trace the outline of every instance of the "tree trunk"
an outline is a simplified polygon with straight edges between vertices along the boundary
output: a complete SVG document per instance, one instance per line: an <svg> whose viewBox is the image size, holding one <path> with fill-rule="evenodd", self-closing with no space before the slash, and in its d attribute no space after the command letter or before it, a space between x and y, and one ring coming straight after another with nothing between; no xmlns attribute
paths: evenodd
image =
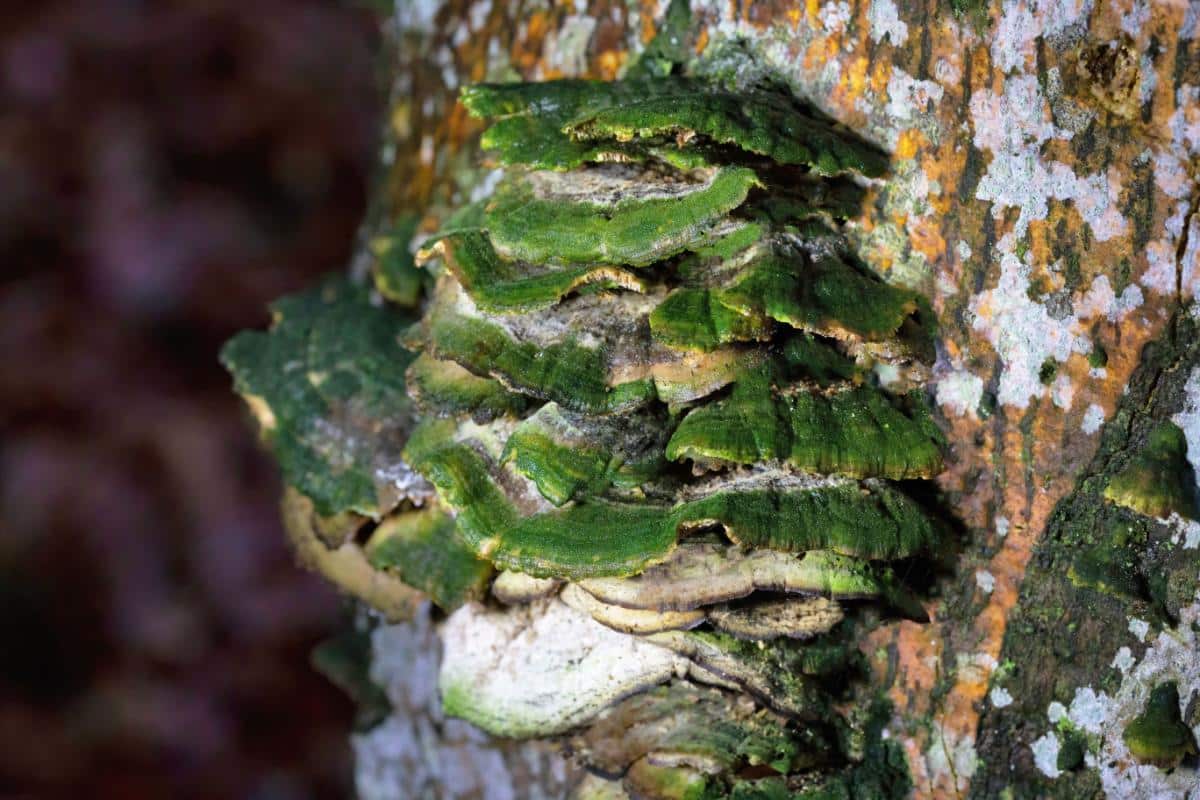
<svg viewBox="0 0 1200 800"><path fill-rule="evenodd" d="M959 524L953 556L931 590L930 622L884 620L860 644L875 683L893 703L884 735L904 748L915 797L1200 797L1200 774L1187 748L1159 752L1136 736L1156 688L1175 683L1178 705L1156 724L1200 727L1199 526L1192 518L1200 453L1200 336L1191 305L1198 285L1195 159L1200 150L1200 63L1194 44L1200 12L1195 2L1034 2L693 2L691 29L696 54L738 39L757 68L891 155L891 175L870 185L862 216L847 225L847 236L866 263L889 281L930 297L940 327L930 392L950 447L937 498ZM580 5L401 2L397 15L386 167L369 230L373 233L412 213L427 233L488 174L478 167L478 124L456 103L460 86L481 80L616 77L661 26L665 5L600 1ZM440 714L435 689L437 642L425 607L416 625L375 629L373 676L383 684L394 711L384 723L354 737L363 797L560 798L583 778L579 768L548 745L493 740Z"/></svg>

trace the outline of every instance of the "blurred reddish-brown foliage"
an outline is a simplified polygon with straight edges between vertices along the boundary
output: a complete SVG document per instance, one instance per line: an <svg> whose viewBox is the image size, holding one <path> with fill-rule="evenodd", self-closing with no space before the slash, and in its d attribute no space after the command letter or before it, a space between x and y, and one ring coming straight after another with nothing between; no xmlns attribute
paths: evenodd
<svg viewBox="0 0 1200 800"><path fill-rule="evenodd" d="M350 706L306 661L310 646L339 624L340 601L316 579L295 568L277 523L278 480L215 359L220 344L237 329L266 325L265 303L345 264L364 204L379 111L373 57L378 19L360 8L315 0L49 0L0 10L0 503L0 797L307 797L348 795Z"/></svg>

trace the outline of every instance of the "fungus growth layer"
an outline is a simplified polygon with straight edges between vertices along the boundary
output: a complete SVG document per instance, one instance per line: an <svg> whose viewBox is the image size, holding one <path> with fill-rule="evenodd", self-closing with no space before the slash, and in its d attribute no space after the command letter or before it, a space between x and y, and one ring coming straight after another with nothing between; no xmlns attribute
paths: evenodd
<svg viewBox="0 0 1200 800"><path fill-rule="evenodd" d="M427 598L444 611L441 686L445 710L500 736L560 737L610 797L805 797L902 796L908 781L901 757L879 734L885 711L862 685L858 635L882 615L924 620L920 578L948 535L911 489L941 470L943 442L920 391L888 391L874 377L884 365L894 387L920 387L932 356L932 313L923 297L880 280L849 251L839 226L857 210L860 176L882 176L885 156L775 88L734 92L650 62L619 82L558 81L467 87L461 100L471 114L491 121L482 142L504 172L490 197L460 209L410 257L411 222L375 245L374 286L338 279L277 303L271 331L238 335L222 354L290 484L285 518L307 561L355 596L396 619Z"/></svg>

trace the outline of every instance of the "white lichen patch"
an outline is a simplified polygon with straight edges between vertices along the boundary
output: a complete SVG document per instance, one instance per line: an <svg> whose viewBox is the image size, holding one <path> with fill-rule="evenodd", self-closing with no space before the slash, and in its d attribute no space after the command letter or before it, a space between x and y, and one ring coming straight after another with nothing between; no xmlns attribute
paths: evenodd
<svg viewBox="0 0 1200 800"><path fill-rule="evenodd" d="M1117 652L1111 664L1112 667L1119 670L1120 672L1125 673L1135 664L1135 659L1129 646L1122 646Z"/></svg>
<svg viewBox="0 0 1200 800"><path fill-rule="evenodd" d="M982 397L984 384L982 378L965 369L954 369L946 372L936 379L936 402L948 412L959 417L969 414L975 416Z"/></svg>
<svg viewBox="0 0 1200 800"><path fill-rule="evenodd" d="M1179 31L1179 38L1182 40L1191 40L1195 38L1200 28L1200 4L1192 3L1188 3L1186 9L1184 18Z"/></svg>
<svg viewBox="0 0 1200 800"><path fill-rule="evenodd" d="M978 766L978 760L974 737L969 735L959 736L953 731L936 723L931 736L932 742L925 754L926 767L929 775L939 781L956 781L956 791L965 792Z"/></svg>
<svg viewBox="0 0 1200 800"><path fill-rule="evenodd" d="M1121 29L1133 37L1137 37L1149 21L1151 16L1151 12L1148 4L1142 0L1134 0L1127 11L1122 9L1122 4L1114 2L1113 6L1120 14L1120 21Z"/></svg>
<svg viewBox="0 0 1200 800"><path fill-rule="evenodd" d="M486 173L482 179L470 189L469 202L474 203L480 202L491 197L504 174L503 169L494 169ZM418 247L413 248L412 252L416 252L420 244L428 238L426 235L418 234L414 236L414 242Z"/></svg>
<svg viewBox="0 0 1200 800"><path fill-rule="evenodd" d="M465 719L497 736L546 737L579 726L619 699L687 672L688 661L668 650L610 629L554 598L504 612L491 611L478 604L469 604L456 611L443 625L444 659L438 679L446 714Z"/></svg>
<svg viewBox="0 0 1200 800"><path fill-rule="evenodd" d="M1098 693L1090 687L1081 687L1076 690L1075 695L1068 710L1068 718L1078 728L1091 733L1099 733L1105 718L1111 705L1111 700L1105 692Z"/></svg>
<svg viewBox="0 0 1200 800"><path fill-rule="evenodd" d="M1072 405L1075 391L1075 387L1069 375L1062 373L1057 376L1051 385L1050 392L1052 401L1056 407L1065 410L1069 410Z"/></svg>
<svg viewBox="0 0 1200 800"><path fill-rule="evenodd" d="M436 15L443 4L438 0L410 0L406 2L396 2L395 7L395 19L398 30L425 33L432 32Z"/></svg>
<svg viewBox="0 0 1200 800"><path fill-rule="evenodd" d="M1099 430L1103 423L1105 418L1104 408L1094 403L1089 405L1084 414L1081 424L1081 428L1084 433L1090 435L1095 433Z"/></svg>
<svg viewBox="0 0 1200 800"><path fill-rule="evenodd" d="M1169 121L1169 127L1172 133L1173 142L1184 147L1192 154L1200 152L1200 87L1185 83L1176 88L1176 108Z"/></svg>
<svg viewBox="0 0 1200 800"><path fill-rule="evenodd" d="M818 13L818 19L824 29L830 33L839 33L845 30L852 16L851 8L845 0L824 4Z"/></svg>
<svg viewBox="0 0 1200 800"><path fill-rule="evenodd" d="M1119 323L1142 305L1144 299L1140 287L1130 284L1117 296L1107 276L1097 276L1086 290L1073 295L1065 309L1061 304L1053 309L1031 297L1033 268L1026 253L1019 256L1015 251L1015 232L1001 238L997 248L1001 255L999 279L995 288L981 292L968 304L974 329L982 333L996 350L1003 364L997 396L998 403L1026 408L1031 399L1045 396L1048 392L1056 405L1064 409L1070 409L1078 387L1065 378L1047 387L1042 383L1042 368L1050 358L1062 364L1074 354L1086 355L1094 349L1088 330L1097 318ZM1089 433L1086 414L1084 430Z"/></svg>
<svg viewBox="0 0 1200 800"><path fill-rule="evenodd" d="M573 15L566 18L558 28L549 32L544 50L546 54L545 67L569 77L576 77L586 72L588 45L598 22L593 16Z"/></svg>
<svg viewBox="0 0 1200 800"><path fill-rule="evenodd" d="M885 108L887 115L896 123L907 123L926 118L925 112L929 110L930 104L935 105L942 100L946 90L936 81L917 79L898 67L893 67L887 86L888 103ZM930 124L923 127L927 129L934 127ZM896 133L898 136L900 126L896 126ZM890 144L895 144L894 135Z"/></svg>
<svg viewBox="0 0 1200 800"><path fill-rule="evenodd" d="M1090 686L1077 689L1069 708L1056 701L1052 702L1047 709L1047 716L1050 723L1056 727L1065 722L1069 723L1073 728L1094 734L1100 733L1107 715L1112 707L1112 700L1103 692L1097 693ZM1058 759L1062 744L1055 730L1049 730L1030 745L1035 764L1041 773L1052 779L1058 778L1062 773L1058 766Z"/></svg>
<svg viewBox="0 0 1200 800"><path fill-rule="evenodd" d="M934 69L934 74L936 79L945 86L955 86L959 84L961 80L961 66L953 61L948 60L944 58L939 58L935 64Z"/></svg>
<svg viewBox="0 0 1200 800"><path fill-rule="evenodd" d="M1018 238L1024 235L1031 221L1047 219L1050 198L1073 202L1097 239L1103 241L1128 233L1129 225L1116 207L1122 188L1115 170L1080 177L1065 163L1044 161L1040 153L1042 146L1051 139L1070 140L1074 133L1056 126L1050 119L1049 104L1035 75L1017 75L1006 80L1002 94L983 89L973 93L970 102L975 147L992 152L992 159L976 190L976 198L994 203L993 212L998 218L1007 207L1021 209L1014 231Z"/></svg>
<svg viewBox="0 0 1200 800"><path fill-rule="evenodd" d="M900 46L908 39L908 25L899 18L897 7L892 0L873 0L868 10L869 34L872 40L877 43L886 38L890 39L893 45Z"/></svg>
<svg viewBox="0 0 1200 800"><path fill-rule="evenodd" d="M1057 766L1060 744L1055 732L1048 732L1033 742L1031 748L1036 766L1043 774L1052 779L1060 776L1061 772Z"/></svg>
<svg viewBox="0 0 1200 800"><path fill-rule="evenodd" d="M1184 388L1185 394L1185 400L1184 407L1177 413L1172 416L1172 421L1183 431L1187 445L1187 458L1200 481L1200 367L1195 367L1189 375Z"/></svg>
<svg viewBox="0 0 1200 800"><path fill-rule="evenodd" d="M1139 278L1139 283L1149 291L1159 295L1171 296L1175 294L1177 289L1177 276L1175 252L1170 239L1160 239L1149 242L1146 249L1147 268Z"/></svg>
<svg viewBox="0 0 1200 800"><path fill-rule="evenodd" d="M1026 408L1032 398L1043 396L1046 388L1041 382L1040 370L1048 358L1064 363L1073 353L1086 353L1091 351L1091 341L1080 331L1074 318L1062 320L1053 318L1046 307L1030 299L1030 267L1013 253L1005 253L1000 260L1001 273L996 287L981 293L972 299L969 309L973 316L973 327L991 343L1004 364L996 397L1000 404Z"/></svg>
<svg viewBox="0 0 1200 800"><path fill-rule="evenodd" d="M1071 28L1085 24L1092 8L1092 0L1054 0L1047 2L1030 2L1026 0L1004 0L999 20L991 37L991 54L996 66L1003 72L1024 71L1033 66L1037 38L1044 37L1052 42L1061 38Z"/></svg>
<svg viewBox="0 0 1200 800"><path fill-rule="evenodd" d="M977 570L975 573L975 581L978 588L985 594L991 594L995 588L995 578L993 574L986 570Z"/></svg>
<svg viewBox="0 0 1200 800"><path fill-rule="evenodd" d="M1176 107L1169 121L1171 141L1160 146L1153 154L1155 185L1162 192L1177 202L1164 227L1164 235L1148 243L1146 250L1148 267L1139 280L1148 290L1164 295L1182 294L1184 299L1195 296L1200 288L1200 265L1198 261L1197 242L1200 236L1195 219L1190 216L1190 199L1196 190L1196 183L1189 165L1195 155L1200 155L1200 89L1185 83L1175 93ZM1187 247L1181 258L1177 257L1178 244L1186 224L1189 228ZM1189 4L1189 19L1195 19L1194 4Z"/></svg>
<svg viewBox="0 0 1200 800"><path fill-rule="evenodd" d="M1120 295L1116 295L1107 276L1100 275L1095 278L1087 291L1075 304L1075 315L1081 319L1103 317L1112 322L1117 322L1143 303L1144 299L1141 289L1137 285L1129 284Z"/></svg>
<svg viewBox="0 0 1200 800"><path fill-rule="evenodd" d="M1128 631L1133 634L1138 641L1144 642L1149 632L1149 622L1136 618L1130 618L1128 622Z"/></svg>
<svg viewBox="0 0 1200 800"><path fill-rule="evenodd" d="M1002 687L996 686L991 689L989 693L989 699L992 705L997 708L1003 708L1012 704L1014 699L1009 691Z"/></svg>
<svg viewBox="0 0 1200 800"><path fill-rule="evenodd" d="M1006 516L997 516L995 520L995 527L996 533L999 538L1004 538L1007 534L1010 526L1010 522Z"/></svg>
<svg viewBox="0 0 1200 800"><path fill-rule="evenodd" d="M1172 512L1167 518L1158 518L1158 521L1172 530L1172 536L1171 540L1173 544L1180 545L1185 549L1195 549L1200 546L1200 522L1182 517L1178 512Z"/></svg>
<svg viewBox="0 0 1200 800"><path fill-rule="evenodd" d="M988 653L978 652L974 653L956 653L955 662L955 674L961 680L977 683L987 683L997 667L996 659Z"/></svg>

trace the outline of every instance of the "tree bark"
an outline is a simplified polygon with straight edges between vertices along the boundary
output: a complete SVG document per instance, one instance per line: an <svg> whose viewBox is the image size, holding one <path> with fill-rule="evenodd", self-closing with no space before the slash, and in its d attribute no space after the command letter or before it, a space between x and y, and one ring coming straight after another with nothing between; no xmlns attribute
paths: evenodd
<svg viewBox="0 0 1200 800"><path fill-rule="evenodd" d="M1184 432L1192 464L1200 455L1200 346L1191 308L1198 283L1195 160L1200 150L1200 64L1195 41L1200 9L1195 3L1099 2L785 2L692 2L697 50L741 39L762 71L784 79L796 93L892 154L893 174L872 189L849 233L860 254L881 276L931 297L940 324L933 392L950 449L948 469L938 479L943 501L962 526L956 557L938 584L930 623L886 622L861 647L896 708L886 732L904 746L917 797L1197 797L1199 774L1189 761L1171 771L1131 758L1121 735L1157 683L1174 679L1191 726L1200 689L1196 536L1186 524L1109 508L1103 488L1146 444L1156 424L1171 420ZM502 4L400 1L396 23L386 169L371 227L416 213L428 231L486 175L476 162L479 127L455 101L460 85L486 79L584 76L613 79L652 36L666 7L658 3ZM357 736L359 790L367 797L558 797L579 775L540 746L493 742L440 719L428 664L401 669L400 654L437 651L426 625L404 633L385 627L376 633L376 671L397 708L390 727ZM1105 526L1137 526L1143 538L1131 553L1136 586L1122 591L1077 577L1080 551L1116 552ZM417 796L394 781L424 774ZM1059 757L1077 744L1085 756Z"/></svg>

